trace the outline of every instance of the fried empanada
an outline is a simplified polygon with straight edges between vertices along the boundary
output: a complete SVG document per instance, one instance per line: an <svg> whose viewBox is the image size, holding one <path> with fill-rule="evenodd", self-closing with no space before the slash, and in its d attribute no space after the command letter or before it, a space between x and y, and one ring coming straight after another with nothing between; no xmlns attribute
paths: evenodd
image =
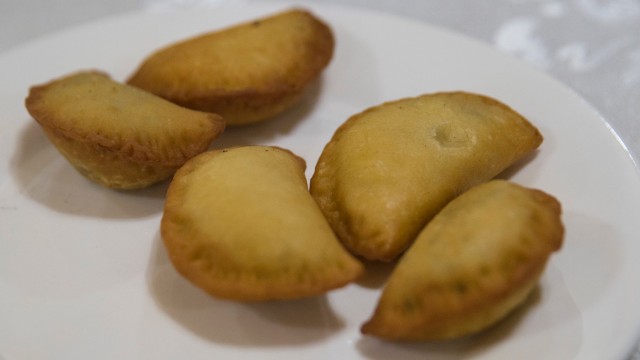
<svg viewBox="0 0 640 360"><path fill-rule="evenodd" d="M311 192L341 241L353 252L369 259L392 260L405 249L429 220L451 199L471 187L492 178L516 161L536 149L543 140L539 131L523 117L502 103L485 96L461 92L431 94L390 102L371 108L348 119L336 132L321 154L311 181Z"/></svg>
<svg viewBox="0 0 640 360"><path fill-rule="evenodd" d="M190 158L206 150L210 144L224 129L224 122L220 116L183 108L161 98L131 86L114 81L106 74L95 71L86 71L69 75L46 84L32 87L25 102L26 108L60 152L79 172L95 182L110 188L123 189L143 188L168 178Z"/></svg>
<svg viewBox="0 0 640 360"><path fill-rule="evenodd" d="M205 34L171 45L150 55L128 81L132 85L142 88L183 106L219 114L231 125L251 123L269 118L292 106L301 96L305 88L315 79L329 63L333 55L334 41L333 34L328 26L309 12L297 8L276 15Z"/></svg>
<svg viewBox="0 0 640 360"><path fill-rule="evenodd" d="M309 192L304 174L305 161L287 150L264 146L245 146L213 151L202 154L189 161L175 174L168 191L161 226L162 237L171 261L178 271L193 283L215 297L243 301L257 301L301 298L320 294L351 282L363 272L363 266L338 241Z"/></svg>
<svg viewBox="0 0 640 360"><path fill-rule="evenodd" d="M448 339L471 334L486 328L503 318L524 301L537 283L550 255L561 247L564 233L561 217L561 205L555 198L541 191L527 188L502 180L494 180L471 189L448 204L426 227L400 260L388 280L372 318L363 325L361 332L385 339L414 341Z"/></svg>

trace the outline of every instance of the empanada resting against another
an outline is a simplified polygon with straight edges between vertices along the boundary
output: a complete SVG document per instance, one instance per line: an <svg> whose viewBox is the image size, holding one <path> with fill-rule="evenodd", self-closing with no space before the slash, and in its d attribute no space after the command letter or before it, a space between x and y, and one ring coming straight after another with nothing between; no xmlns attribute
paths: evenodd
<svg viewBox="0 0 640 360"><path fill-rule="evenodd" d="M363 266L339 242L308 191L305 175L305 161L289 151L277 147L259 146L244 146L212 151L200 155L185 164L176 174L169 187L161 223L161 234L170 259L177 270L193 283L215 297L241 301L259 301L301 298L317 295L345 285L354 280L363 272Z"/></svg>
<svg viewBox="0 0 640 360"><path fill-rule="evenodd" d="M362 333L386 339L413 341L451 339L475 333L494 324L524 302L534 288L545 268L550 255L562 246L564 230L561 220L561 205L555 198L539 190L531 189L503 180L493 180L473 188L450 202L425 228L399 261L383 291L372 318L362 326Z"/></svg>
<svg viewBox="0 0 640 360"><path fill-rule="evenodd" d="M106 187L120 189L132 189L143 188L168 178L190 158L206 150L214 139L224 131L225 123L220 116L184 108L137 88L114 81L104 73L96 71L81 71L31 88L25 103L27 110L39 124L51 142L60 152L82 175Z"/></svg>
<svg viewBox="0 0 640 360"><path fill-rule="evenodd" d="M453 198L473 186L491 179L520 159L534 151L542 142L542 135L529 121L503 103L486 96L462 92L445 92L398 100L373 107L351 117L339 127L321 154L311 181L311 192L339 238L351 252L373 260L392 260L408 247L428 221Z"/></svg>
<svg viewBox="0 0 640 360"><path fill-rule="evenodd" d="M333 57L334 37L328 25L308 11L296 8L263 18L207 33L172 44L155 52L145 59L129 80L129 84L139 87L186 107L220 114L231 125L247 124L268 119L293 106L301 97L308 86L319 76Z"/></svg>

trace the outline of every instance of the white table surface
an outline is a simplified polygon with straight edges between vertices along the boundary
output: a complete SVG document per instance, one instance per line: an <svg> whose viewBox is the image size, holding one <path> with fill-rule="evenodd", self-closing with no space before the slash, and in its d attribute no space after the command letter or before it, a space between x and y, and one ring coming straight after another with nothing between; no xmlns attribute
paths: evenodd
<svg viewBox="0 0 640 360"><path fill-rule="evenodd" d="M371 8L416 19L461 33L484 42L503 52L508 53L548 73L575 91L596 109L617 134L636 163L640 163L640 0L495 0L487 1L449 0L314 0L318 3L339 3ZM239 0L3 0L0 4L0 54L44 35L102 18L137 10L208 5ZM640 360L640 346L629 359ZM575 136L580 136L577 128Z"/></svg>

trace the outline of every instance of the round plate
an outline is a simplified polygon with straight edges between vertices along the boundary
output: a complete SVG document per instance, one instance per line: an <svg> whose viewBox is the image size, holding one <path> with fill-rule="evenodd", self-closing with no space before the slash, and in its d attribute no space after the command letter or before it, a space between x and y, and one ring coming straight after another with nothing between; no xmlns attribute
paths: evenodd
<svg viewBox="0 0 640 360"><path fill-rule="evenodd" d="M489 330L471 338L443 343L411 344L388 343L360 335L359 326L370 316L392 264L372 266L363 280L322 296L297 301L250 304L228 302L211 298L179 276L168 261L158 232L166 183L142 191L126 192L104 189L80 176L59 154L24 109L23 102L29 87L82 69L100 69L123 81L149 53L176 40L283 10L288 3L244 2L214 7L166 12L141 12L113 18L45 37L0 56L0 107L3 120L0 145L0 358L189 359L231 358L238 359L358 359L499 359L612 359L626 356L640 333L640 288L638 284L640 244L640 183L637 169L611 129L588 104L552 78L484 45L434 27L384 14L343 7L309 5L310 9L332 26L338 43L332 64L299 105L273 120L252 126L228 129L213 147L264 143L288 148L307 160L309 178L322 149L337 127L351 115L380 102L437 91L462 90L487 94L510 105L539 127L546 139L534 158L505 175L517 183L551 192L563 203L566 238L562 250L553 256L536 291L522 308Z"/></svg>

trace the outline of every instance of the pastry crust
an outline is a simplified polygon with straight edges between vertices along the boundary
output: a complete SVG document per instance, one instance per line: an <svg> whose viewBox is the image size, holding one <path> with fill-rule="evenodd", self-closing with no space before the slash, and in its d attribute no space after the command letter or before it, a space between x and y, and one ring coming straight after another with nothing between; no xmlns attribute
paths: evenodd
<svg viewBox="0 0 640 360"><path fill-rule="evenodd" d="M177 172L168 190L161 226L162 237L172 263L179 272L196 285L215 297L241 301L258 301L301 298L320 294L345 285L358 277L363 271L363 266L342 247L309 193L304 173L305 161L287 150L265 146L247 146L207 152L191 160Z"/></svg>
<svg viewBox="0 0 640 360"><path fill-rule="evenodd" d="M415 341L449 339L468 335L487 328L504 317L525 300L536 284L551 254L561 248L564 230L561 220L561 205L555 198L541 191L530 189L502 180L494 180L471 189L448 204L426 227L400 260L390 277L371 319L363 325L362 332L385 339Z"/></svg>
<svg viewBox="0 0 640 360"><path fill-rule="evenodd" d="M353 252L369 259L389 261L395 258L409 245L424 226L446 203L469 188L492 178L539 146L542 141L540 132L523 117L505 105L489 97L463 92L430 94L386 103L366 110L349 118L336 132L321 154L311 181L311 192L341 241Z"/></svg>
<svg viewBox="0 0 640 360"><path fill-rule="evenodd" d="M144 91L112 80L106 74L95 71L82 71L31 88L25 103L27 110L40 125L52 143L78 171L93 181L110 188L123 189L143 188L170 177L186 160L207 149L210 144L224 129L224 122L220 116L186 109Z"/></svg>
<svg viewBox="0 0 640 360"><path fill-rule="evenodd" d="M129 80L129 84L142 88L183 106L219 114L232 126L260 121L272 117L290 107L300 98L305 88L320 75L333 56L334 38L330 27L306 10L293 9L272 16L195 37L169 46L156 52L147 58Z"/></svg>

